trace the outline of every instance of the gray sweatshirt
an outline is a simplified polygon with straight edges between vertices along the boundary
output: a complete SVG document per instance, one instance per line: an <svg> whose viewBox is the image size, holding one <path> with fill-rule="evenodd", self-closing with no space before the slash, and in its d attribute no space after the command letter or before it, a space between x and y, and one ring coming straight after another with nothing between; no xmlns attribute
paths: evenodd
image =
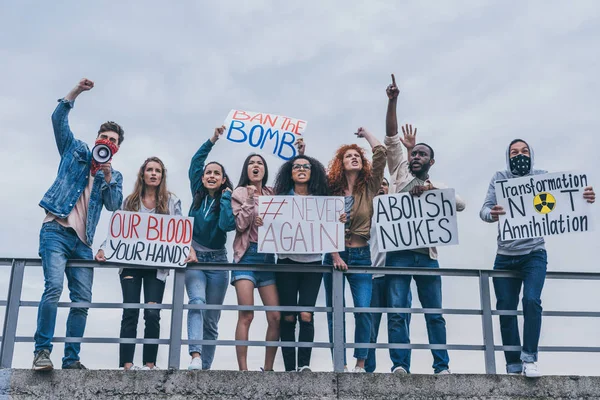
<svg viewBox="0 0 600 400"><path fill-rule="evenodd" d="M507 241L500 241L500 234L498 234L497 242L498 246L497 254L513 256L528 254L537 250L545 249L544 243L544 238L523 239ZM517 178L521 177L513 174L510 167L510 146L506 151L506 159L507 169L503 171L497 171L491 180L484 203L480 212L480 218L484 221L492 223L491 208L497 204L495 189L495 181L500 180ZM527 176L544 174L548 171L534 169L534 153L532 148L528 145L530 151L531 163L531 171Z"/></svg>

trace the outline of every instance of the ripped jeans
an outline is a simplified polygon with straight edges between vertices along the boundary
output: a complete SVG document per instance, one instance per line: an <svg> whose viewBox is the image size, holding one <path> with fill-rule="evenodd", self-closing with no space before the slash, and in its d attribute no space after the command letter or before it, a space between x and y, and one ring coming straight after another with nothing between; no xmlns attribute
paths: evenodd
<svg viewBox="0 0 600 400"><path fill-rule="evenodd" d="M161 304L165 288L165 282L156 278L157 272L155 269L134 269L124 268L120 276L121 285L123 296L123 303L140 303L142 284L143 282L144 298L144 303L154 303ZM122 317L120 333L120 338L136 338L139 313L140 309L124 309ZM160 335L160 309L144 309L144 317L145 323L144 338L151 339L158 339ZM120 355L119 366L123 367L125 363L133 363L135 348L135 344L120 344ZM142 363L156 363L158 348L158 344L143 344L143 352Z"/></svg>

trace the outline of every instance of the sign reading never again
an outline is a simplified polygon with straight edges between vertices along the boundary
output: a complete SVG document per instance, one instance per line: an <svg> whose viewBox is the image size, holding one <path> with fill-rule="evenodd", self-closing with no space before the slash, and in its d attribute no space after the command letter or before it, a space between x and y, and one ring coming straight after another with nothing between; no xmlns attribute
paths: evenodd
<svg viewBox="0 0 600 400"><path fill-rule="evenodd" d="M308 254L338 252L344 250L344 224L339 221L340 216L344 211L344 198L328 196L259 196L259 214L263 221L263 225L258 230L258 253L267 253Z"/></svg>
<svg viewBox="0 0 600 400"><path fill-rule="evenodd" d="M124 211L114 211L109 224L107 242L105 251L107 260L131 264L172 267L185 267L185 260L189 254L192 239L193 217L186 217Z"/></svg>
<svg viewBox="0 0 600 400"><path fill-rule="evenodd" d="M560 172L496 181L495 186L497 204L503 207L506 214L499 217L499 227L500 237L502 241L532 238L569 233L591 231L593 226L590 211L590 205L583 197L583 190L588 185L588 178L586 174L574 172Z"/></svg>
<svg viewBox="0 0 600 400"><path fill-rule="evenodd" d="M455 196L454 188L438 190L426 191L420 197L413 196L408 193L401 193L389 195L381 195L374 198L373 203L379 252L384 252L458 244L458 235Z"/></svg>
<svg viewBox="0 0 600 400"><path fill-rule="evenodd" d="M225 121L225 125L227 129L226 139L235 143L246 143L253 151L264 150L266 154L270 154L287 161L296 156L297 152L295 146L295 142L301 137L307 125L307 121L294 118L265 113L261 113L237 110L231 110L228 115Z"/></svg>

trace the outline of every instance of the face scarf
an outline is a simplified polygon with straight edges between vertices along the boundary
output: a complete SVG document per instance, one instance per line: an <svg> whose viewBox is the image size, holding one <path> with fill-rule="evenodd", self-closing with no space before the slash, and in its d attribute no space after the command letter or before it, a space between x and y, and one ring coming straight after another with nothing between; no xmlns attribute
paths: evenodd
<svg viewBox="0 0 600 400"><path fill-rule="evenodd" d="M99 144L105 145L109 147L111 151L113 156L117 153L118 149L117 145L116 145L109 140L107 139L97 139L95 143L95 145L101 145ZM91 173L94 177L100 168L100 164L99 164L92 158Z"/></svg>
<svg viewBox="0 0 600 400"><path fill-rule="evenodd" d="M531 167L531 161L530 157L520 154L510 158L510 167L512 173L518 176L523 176L527 175L530 171Z"/></svg>

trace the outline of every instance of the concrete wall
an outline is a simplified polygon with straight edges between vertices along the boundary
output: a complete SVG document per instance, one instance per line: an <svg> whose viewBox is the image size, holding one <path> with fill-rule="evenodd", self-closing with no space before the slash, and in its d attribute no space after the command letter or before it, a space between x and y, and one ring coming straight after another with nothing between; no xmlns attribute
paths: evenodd
<svg viewBox="0 0 600 400"><path fill-rule="evenodd" d="M418 375L400 376L389 374L279 373L220 371L145 371L125 372L113 370L79 371L57 371L46 373L37 373L27 370L6 370L0 370L0 399L209 399L432 399L442 398L449 399L586 398L600 398L600 377L544 377L535 381L518 376L455 375L445 376Z"/></svg>

